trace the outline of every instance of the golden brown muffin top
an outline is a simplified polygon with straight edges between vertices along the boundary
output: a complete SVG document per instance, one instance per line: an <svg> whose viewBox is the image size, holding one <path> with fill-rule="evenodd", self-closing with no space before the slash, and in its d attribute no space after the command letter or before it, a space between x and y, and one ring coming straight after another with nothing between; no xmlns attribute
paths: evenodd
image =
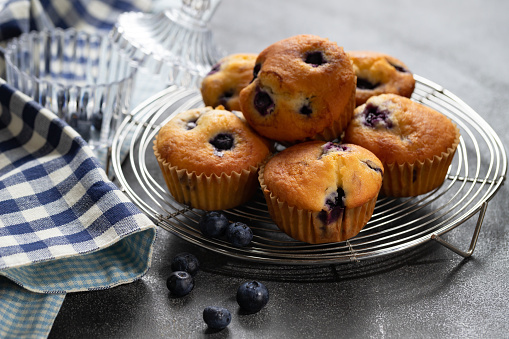
<svg viewBox="0 0 509 339"><path fill-rule="evenodd" d="M356 108L354 118L350 123L346 131L343 141L360 145L368 149L378 156L383 163L413 163L417 161L421 162L427 159L431 160L436 156L440 157L444 153L459 139L459 130L449 118L433 109L404 97L392 94L385 94L370 98L366 103Z"/></svg>
<svg viewBox="0 0 509 339"><path fill-rule="evenodd" d="M369 151L359 146L351 144L338 144L320 141L311 141L292 146L277 154L266 163L263 175L265 185L272 195L292 206L302 209L314 211L322 211L336 196L344 194L343 202L345 207L352 208L360 206L377 196L382 185L383 167L379 159Z"/></svg>
<svg viewBox="0 0 509 339"><path fill-rule="evenodd" d="M349 51L347 52L353 63L354 71L357 77L356 105L358 106L366 102L369 97L387 93L398 94L409 98L413 92L415 85L415 79L407 66L401 61L392 56L382 53L371 51Z"/></svg>
<svg viewBox="0 0 509 339"><path fill-rule="evenodd" d="M289 141L304 140L322 132L342 115L355 89L355 76L352 66L351 61L341 47L327 39L312 35L298 35L277 42L269 46L260 53L257 58L254 73L254 81L241 91L240 98L241 108L248 122L261 134L271 139L282 141Z"/></svg>
<svg viewBox="0 0 509 339"><path fill-rule="evenodd" d="M229 175L233 172L240 172L244 169L248 169L252 166L257 166L266 159L270 152L270 146L269 142L255 133L240 116L225 110L221 106L215 109L208 107L189 110L178 114L162 127L156 137L156 148L162 158L172 166L176 166L180 169L185 169L190 172L194 172L198 175L203 174L207 175L215 174L219 176L223 173Z"/></svg>
<svg viewBox="0 0 509 339"><path fill-rule="evenodd" d="M255 63L258 54L233 54L225 57L220 60L205 77L202 81L200 88L203 100L206 106L210 106L215 107L222 104L227 110L240 110L239 98L239 94L242 89L248 85L253 78L253 71Z"/></svg>

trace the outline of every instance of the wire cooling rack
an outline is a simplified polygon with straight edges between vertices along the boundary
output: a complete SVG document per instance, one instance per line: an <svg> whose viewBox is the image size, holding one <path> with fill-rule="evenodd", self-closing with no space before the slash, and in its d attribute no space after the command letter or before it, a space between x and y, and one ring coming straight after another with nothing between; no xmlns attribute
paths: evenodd
<svg viewBox="0 0 509 339"><path fill-rule="evenodd" d="M204 212L176 202L168 192L152 149L154 138L161 126L171 119L173 115L184 110L204 106L198 91L176 87L169 87L138 106L122 123L114 138L112 148L112 166L120 187L134 203L159 226L194 244L222 254L255 262L308 265L353 262L398 253L424 243L434 240L463 256L470 256L474 250L487 206L505 179L507 168L507 155L500 139L491 127L471 108L452 93L438 85L415 74L416 87L411 99L440 111L454 121L461 130L461 140L445 181L442 186L429 193L415 197L397 199L382 197L378 199L372 218L356 237L340 243L312 245L294 240L280 231L270 218L262 192L258 192L252 200L241 207L224 211L231 221L243 221L253 229L254 237L250 246L243 248L235 248L222 239L212 239L204 237L199 230L198 223ZM477 222L469 248L465 251L443 240L441 236L477 215Z"/></svg>

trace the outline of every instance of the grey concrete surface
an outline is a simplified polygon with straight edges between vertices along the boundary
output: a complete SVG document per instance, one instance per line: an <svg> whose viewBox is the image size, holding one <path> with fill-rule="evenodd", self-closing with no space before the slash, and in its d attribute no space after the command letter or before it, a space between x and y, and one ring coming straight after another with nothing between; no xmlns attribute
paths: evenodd
<svg viewBox="0 0 509 339"><path fill-rule="evenodd" d="M264 266L231 259L191 245L162 229L159 233L150 272L138 282L103 291L71 294L67 296L49 338L326 338L507 338L509 334L509 215L508 208L509 190L506 182L490 202L473 258L465 259L433 242L397 255L355 264L312 267ZM483 117L501 138L504 145L509 145L509 66L509 20L509 2L477 0L379 1L313 1L223 0L211 22L215 41L229 52L258 52L271 43L283 38L302 33L316 34L336 41L347 50L364 49L382 51L403 60L412 71L443 86L462 99ZM164 283L170 271L170 259L183 250L195 253L202 263L202 271L196 276L196 288L189 296L179 299L170 298ZM253 315L242 314L236 305L235 290L246 279L260 279L270 290L270 301L262 311ZM201 317L203 308L210 305L220 305L229 308L233 316L231 326L220 332L209 331ZM471 240L474 219L445 235L447 240L466 248Z"/></svg>

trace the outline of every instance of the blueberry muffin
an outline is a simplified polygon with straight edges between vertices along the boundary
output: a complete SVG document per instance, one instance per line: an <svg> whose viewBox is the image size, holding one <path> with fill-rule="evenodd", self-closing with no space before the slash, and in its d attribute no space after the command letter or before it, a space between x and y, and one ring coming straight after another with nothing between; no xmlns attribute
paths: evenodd
<svg viewBox="0 0 509 339"><path fill-rule="evenodd" d="M381 187L384 170L381 161L369 151L357 145L318 141L310 141L294 145L275 155L262 166L259 173L259 179L268 207L269 212L276 225L284 232L295 239L310 243L323 243L344 241L358 234L371 217Z"/></svg>
<svg viewBox="0 0 509 339"><path fill-rule="evenodd" d="M223 106L228 110L240 110L239 97L240 91L249 84L253 77L253 71L257 55L255 54L235 54L224 57L220 60L205 77L202 81L200 88L203 100L206 106L210 106L215 107L219 105Z"/></svg>
<svg viewBox="0 0 509 339"><path fill-rule="evenodd" d="M347 53L353 62L353 66L357 79L356 106L363 104L372 96L388 93L397 94L406 97L410 97L413 92L415 85L415 80L408 68L403 62L389 55L372 51L349 51Z"/></svg>
<svg viewBox="0 0 509 339"><path fill-rule="evenodd" d="M364 104L356 108L354 118L347 129L343 141L356 144L368 149L376 155L383 163L385 172L382 191L385 195L397 197L414 196L426 193L440 186L444 180L460 140L460 132L454 123L444 115L428 107L404 97L392 94L385 94L372 97Z"/></svg>
<svg viewBox="0 0 509 339"><path fill-rule="evenodd" d="M269 46L258 55L254 70L254 80L240 92L241 109L249 124L261 135L284 144L289 144L309 140L333 140L341 134L352 117L355 106L355 76L351 61L343 49L333 42L315 35L299 35L279 41Z"/></svg>
<svg viewBox="0 0 509 339"><path fill-rule="evenodd" d="M207 210L216 210L232 208L249 200L258 187L257 176L258 169L270 153L270 145L268 141L256 134L242 118L231 112L225 110L220 106L215 109L208 107L191 110L179 113L161 128L154 141L154 153L157 159L170 192L177 201L195 208Z"/></svg>

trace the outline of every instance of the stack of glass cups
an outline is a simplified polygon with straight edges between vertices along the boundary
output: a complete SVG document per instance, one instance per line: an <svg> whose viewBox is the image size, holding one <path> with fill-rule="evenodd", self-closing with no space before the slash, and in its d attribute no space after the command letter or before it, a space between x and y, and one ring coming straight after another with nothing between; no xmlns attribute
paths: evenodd
<svg viewBox="0 0 509 339"><path fill-rule="evenodd" d="M135 63L113 43L109 36L82 32L71 29L57 30L26 33L12 40L6 47L5 56L7 79L9 83L55 113L77 131L88 143L104 167L108 172L112 138L119 123L123 120L123 116L128 112L136 69Z"/></svg>

